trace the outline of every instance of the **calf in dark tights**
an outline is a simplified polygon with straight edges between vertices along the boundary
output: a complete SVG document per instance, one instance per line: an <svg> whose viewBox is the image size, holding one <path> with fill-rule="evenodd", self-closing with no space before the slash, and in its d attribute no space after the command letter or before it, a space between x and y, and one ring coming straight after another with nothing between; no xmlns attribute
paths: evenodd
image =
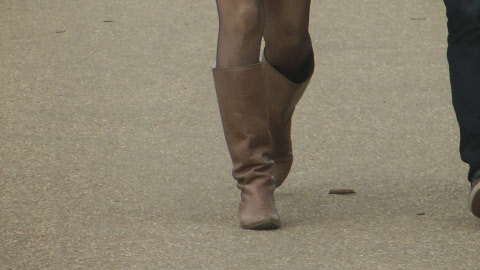
<svg viewBox="0 0 480 270"><path fill-rule="evenodd" d="M312 46L308 30L309 22L310 0L216 0L219 17L219 29L217 53L217 65L213 72L214 80L223 128L228 148L233 164L232 174L241 192L241 199L239 209L240 227L248 229L277 229L280 225L280 220L277 212L273 195L275 189L281 185L289 173L293 160L290 132L292 115L296 104L304 92L313 73L314 63ZM262 37L266 44L262 62L259 62Z"/></svg>

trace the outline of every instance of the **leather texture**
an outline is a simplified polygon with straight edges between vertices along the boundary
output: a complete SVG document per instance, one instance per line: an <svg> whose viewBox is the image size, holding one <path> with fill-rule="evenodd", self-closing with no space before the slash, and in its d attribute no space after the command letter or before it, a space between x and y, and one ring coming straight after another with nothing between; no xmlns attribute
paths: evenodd
<svg viewBox="0 0 480 270"><path fill-rule="evenodd" d="M292 117L296 106L304 93L309 83L314 71L314 55L313 51L306 65L305 69L308 74L307 79L298 84L291 81L272 66L264 54L262 62L265 74L265 82L267 90L268 105L269 113L269 127L273 140L272 159L275 164L272 173L276 187L279 187L286 179L290 171L293 161L291 134Z"/></svg>
<svg viewBox="0 0 480 270"><path fill-rule="evenodd" d="M271 158L273 142L268 125L269 120L267 102L267 96L265 84L264 65L260 64L230 68L219 68L213 69L213 74L220 113L227 145L233 164L232 175L237 181L237 186L241 191L241 199L239 207L239 218L241 227L248 229L277 229L280 225L280 220L276 209L274 197L275 184L271 174L274 167L274 163Z"/></svg>

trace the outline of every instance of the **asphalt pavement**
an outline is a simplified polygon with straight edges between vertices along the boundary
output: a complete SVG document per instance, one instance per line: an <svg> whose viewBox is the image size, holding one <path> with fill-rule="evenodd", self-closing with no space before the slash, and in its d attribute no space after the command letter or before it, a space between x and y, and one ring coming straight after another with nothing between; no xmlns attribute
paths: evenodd
<svg viewBox="0 0 480 270"><path fill-rule="evenodd" d="M467 166L460 161L458 150L459 134L451 99L446 51L446 21L444 3L438 0L331 0L313 1L311 12L311 34L316 55L316 72L294 115L293 134L295 162L287 182L275 193L283 225L278 231L250 231L240 229L237 218L239 193L231 176L231 164L222 131L211 71L215 63L217 20L215 1L169 0L120 1L0 0L0 269L480 269L480 222L470 214L466 206L468 193ZM328 190L337 188L355 189L356 195L331 195Z"/></svg>

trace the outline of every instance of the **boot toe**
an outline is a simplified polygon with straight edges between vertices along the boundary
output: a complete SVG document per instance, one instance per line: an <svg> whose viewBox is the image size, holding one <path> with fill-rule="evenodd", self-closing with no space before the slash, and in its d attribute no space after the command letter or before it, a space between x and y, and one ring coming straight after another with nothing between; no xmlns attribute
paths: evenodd
<svg viewBox="0 0 480 270"><path fill-rule="evenodd" d="M245 229L258 230L272 230L277 229L279 228L281 223L278 214L264 214L260 215L248 215L241 217L240 222L241 227Z"/></svg>

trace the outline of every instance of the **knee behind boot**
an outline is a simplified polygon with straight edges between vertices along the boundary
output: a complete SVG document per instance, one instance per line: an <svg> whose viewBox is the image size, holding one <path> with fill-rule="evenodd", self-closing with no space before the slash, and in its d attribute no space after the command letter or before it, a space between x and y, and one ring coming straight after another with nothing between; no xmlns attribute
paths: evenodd
<svg viewBox="0 0 480 270"><path fill-rule="evenodd" d="M307 79L300 83L295 83L291 81L272 66L268 61L264 53L263 61L266 83L269 113L269 128L273 138L272 159L275 164L272 173L277 188L284 182L290 171L293 162L293 158L291 136L291 121L296 104L298 103L307 87L314 71L314 54L312 53L304 68L307 74L305 76Z"/></svg>

